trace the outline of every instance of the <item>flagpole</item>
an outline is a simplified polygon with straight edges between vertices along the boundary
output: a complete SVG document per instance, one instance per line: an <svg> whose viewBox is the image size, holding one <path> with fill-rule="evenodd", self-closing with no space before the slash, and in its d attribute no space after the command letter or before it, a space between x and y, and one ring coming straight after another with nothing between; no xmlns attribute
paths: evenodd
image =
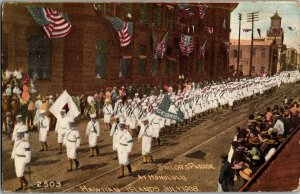
<svg viewBox="0 0 300 194"><path fill-rule="evenodd" d="M237 64L237 74L239 80L240 78L239 68L240 56L240 40L241 26L242 15L239 13L239 30L238 45L238 49Z"/></svg>

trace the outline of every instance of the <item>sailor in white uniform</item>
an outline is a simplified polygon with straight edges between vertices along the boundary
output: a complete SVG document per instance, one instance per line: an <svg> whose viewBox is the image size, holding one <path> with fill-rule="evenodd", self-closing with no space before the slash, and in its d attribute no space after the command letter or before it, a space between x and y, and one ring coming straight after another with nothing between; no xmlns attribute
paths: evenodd
<svg viewBox="0 0 300 194"><path fill-rule="evenodd" d="M26 135L22 132L17 132L14 146L12 151L11 158L12 159L14 159L15 173L18 178L20 186L16 189L16 191L21 190L25 187L25 189L28 185L28 183L26 180L24 176L24 173L26 165L29 165L31 158L31 153L30 146L29 142L25 140L24 135ZM22 128L26 127L23 124Z"/></svg>
<svg viewBox="0 0 300 194"><path fill-rule="evenodd" d="M122 122L120 125L120 129L118 139L117 149L118 153L118 158L120 166L120 176L117 178L121 178L124 177L124 167L126 166L129 172L129 175L132 175L132 170L130 162L130 153L132 150L133 144L133 140L131 135L125 128L125 123Z"/></svg>
<svg viewBox="0 0 300 194"><path fill-rule="evenodd" d="M105 129L106 131L110 130L111 126L111 116L112 116L114 112L113 111L112 105L111 105L109 100L107 99L105 99L105 103L102 112L103 110L104 118Z"/></svg>
<svg viewBox="0 0 300 194"><path fill-rule="evenodd" d="M98 121L96 119L96 114L91 114L90 117L91 117L91 121L88 122L86 130L86 135L88 138L90 150L90 156L88 157L94 157L94 150L96 151L96 155L99 156L99 150L97 146L97 139L100 135L100 125Z"/></svg>
<svg viewBox="0 0 300 194"><path fill-rule="evenodd" d="M115 117L115 121L112 125L110 132L110 136L112 137L112 145L115 156L114 160L115 159L117 159L117 150L118 140L120 139L118 139L120 128L119 116L117 114Z"/></svg>
<svg viewBox="0 0 300 194"><path fill-rule="evenodd" d="M69 169L66 171L72 171L72 161L74 161L76 166L76 170L80 168L79 160L77 152L78 147L79 149L80 143L80 136L78 131L76 127L75 126L75 122L72 118L71 120L70 118L69 125L70 130L68 130L64 138L64 142L63 142L66 147L67 152L67 156L69 163Z"/></svg>
<svg viewBox="0 0 300 194"><path fill-rule="evenodd" d="M47 142L47 138L49 130L50 124L49 118L46 116L46 112L45 110L41 110L40 112L40 116L38 125L39 133L39 140L41 144L41 150L39 151L47 151L48 147Z"/></svg>
<svg viewBox="0 0 300 194"><path fill-rule="evenodd" d="M16 117L16 121L17 123L15 125L12 136L12 140L13 142L16 141L17 137L17 133L19 132L23 132L24 134L24 138L27 142L29 138L29 134L28 129L26 125L24 125L22 117L22 115L17 115Z"/></svg>
<svg viewBox="0 0 300 194"><path fill-rule="evenodd" d="M64 137L66 133L69 129L69 123L70 119L66 114L65 108L60 111L61 116L62 117L58 119L56 124L55 131L57 133L57 137L58 145L59 146L57 155L61 154L62 152L62 146L64 138Z"/></svg>
<svg viewBox="0 0 300 194"><path fill-rule="evenodd" d="M149 121L148 117L144 117L142 121L141 130L140 130L138 138L138 141L139 143L142 138L142 152L143 160L144 158L143 164L146 164L148 160L147 160L149 155L150 159L150 162L153 163L153 158L151 154L151 144L153 132L153 129L149 122Z"/></svg>

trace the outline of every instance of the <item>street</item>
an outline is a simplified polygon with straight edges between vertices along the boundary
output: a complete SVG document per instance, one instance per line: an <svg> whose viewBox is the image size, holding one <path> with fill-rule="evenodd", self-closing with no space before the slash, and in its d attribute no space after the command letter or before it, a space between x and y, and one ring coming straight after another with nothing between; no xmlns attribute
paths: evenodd
<svg viewBox="0 0 300 194"><path fill-rule="evenodd" d="M31 177L26 168L25 175L28 179L31 186L25 191L40 192L119 192L154 192L158 191L163 192L212 192L217 190L217 182L220 165L220 161L219 154L228 152L235 133L236 126L244 126L249 114L261 111L264 112L266 107L274 104L279 103L283 100L283 93L291 97L298 99L300 96L300 83L295 84L284 85L273 94L254 98L245 102L241 102L235 107L234 111L224 110L203 117L187 127L182 127L174 131L167 131L161 134L162 145L152 148L154 163L150 164L142 164L141 151L141 145L134 136L133 150L130 157L132 162L133 176L127 176L122 179L117 179L119 171L118 164L118 160L113 160L112 141L108 131L104 131L103 119L101 119L101 133L98 142L100 149L100 156L89 158L89 151L87 137L85 137L85 132L87 121L79 121L78 126L81 137L81 145L79 151L79 158L82 169L70 172L67 172L67 159L65 151L60 155L56 155L57 150L56 135L53 130L49 133L48 140L49 149L45 152L39 152L38 131L30 132L30 136L29 141L31 145L32 154L31 165ZM2 151L3 191L12 191L18 186L15 175L13 162L10 158L12 147L11 142L4 136L2 136ZM125 175L129 172L125 168Z"/></svg>

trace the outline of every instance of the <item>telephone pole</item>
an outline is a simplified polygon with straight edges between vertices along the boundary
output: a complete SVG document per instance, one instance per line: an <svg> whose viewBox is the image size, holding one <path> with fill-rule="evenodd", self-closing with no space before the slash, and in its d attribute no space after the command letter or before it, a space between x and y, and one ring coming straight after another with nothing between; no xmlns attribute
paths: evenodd
<svg viewBox="0 0 300 194"><path fill-rule="evenodd" d="M251 76L251 71L252 65L253 59L252 61L253 55L253 41L254 27L254 23L255 21L259 21L258 18L258 12L251 12L253 13L248 13L247 16L247 22L251 22L252 24L251 42L250 55L250 61L249 76Z"/></svg>
<svg viewBox="0 0 300 194"><path fill-rule="evenodd" d="M238 80L240 77L239 67L240 55L240 40L241 26L242 15L239 13L239 19L238 17L239 21L239 32L238 43L238 47L237 62L237 70Z"/></svg>

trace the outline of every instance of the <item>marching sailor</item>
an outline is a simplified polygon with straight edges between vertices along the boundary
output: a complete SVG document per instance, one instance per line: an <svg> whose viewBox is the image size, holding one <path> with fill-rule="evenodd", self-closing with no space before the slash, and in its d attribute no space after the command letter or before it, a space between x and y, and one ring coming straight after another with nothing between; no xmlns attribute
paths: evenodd
<svg viewBox="0 0 300 194"><path fill-rule="evenodd" d="M107 132L111 127L111 123L110 125L111 117L113 114L113 109L109 99L105 99L105 104L103 108L104 119L105 129Z"/></svg>
<svg viewBox="0 0 300 194"><path fill-rule="evenodd" d="M153 132L153 128L152 127L149 123L148 117L144 117L142 121L140 132L138 137L138 141L139 143L141 138L142 140L142 152L143 160L144 158L143 164L146 164L147 162L147 156L151 157L150 158L150 162L153 163L153 158L151 154L151 144Z"/></svg>
<svg viewBox="0 0 300 194"><path fill-rule="evenodd" d="M72 161L74 161L76 166L76 169L79 169L80 167L77 151L77 150L80 145L80 136L78 131L76 127L75 126L75 121L72 119L70 119L69 124L70 131L69 129L64 137L64 144L66 147L67 152L67 156L69 163L69 169L66 171L72 171Z"/></svg>
<svg viewBox="0 0 300 194"><path fill-rule="evenodd" d="M153 129L153 144L155 147L156 141L159 146L160 144L160 140L159 136L161 128L161 122L162 118L154 113L150 116L151 123L150 121L150 123ZM155 103L152 105L154 110L155 112L158 108L157 103Z"/></svg>
<svg viewBox="0 0 300 194"><path fill-rule="evenodd" d="M120 171L121 173L119 177L117 178L121 178L124 177L124 167L126 166L129 172L129 175L132 175L132 170L129 157L130 153L132 150L133 144L133 140L131 135L125 128L125 123L122 122L120 125L120 130L118 138L118 142L117 146L118 156L120 167Z"/></svg>
<svg viewBox="0 0 300 194"><path fill-rule="evenodd" d="M99 122L96 121L96 114L91 114L90 117L91 117L91 121L88 122L86 130L86 136L88 136L89 142L90 152L90 156L88 157L93 157L94 155L94 149L96 152L97 156L99 156L99 150L97 146L97 138L100 134L100 127Z"/></svg>
<svg viewBox="0 0 300 194"><path fill-rule="evenodd" d="M57 137L58 145L59 146L57 155L61 154L62 152L62 146L64 138L64 137L66 133L69 129L69 123L70 119L66 114L65 108L60 111L61 116L62 117L58 119L56 124L55 131L57 133Z"/></svg>
<svg viewBox="0 0 300 194"><path fill-rule="evenodd" d="M31 159L31 155L30 146L29 142L25 140L24 132L17 132L14 146L12 152L11 159L14 159L15 171L16 175L18 178L20 186L16 189L16 191L21 190L24 188L24 184L26 188L28 186L28 182L26 180L24 176L25 167L27 164L28 166ZM26 127L24 124L21 128L26 128L22 130L25 131L28 129Z"/></svg>
<svg viewBox="0 0 300 194"><path fill-rule="evenodd" d="M49 130L49 123L50 125L49 119L46 115L46 111L45 110L41 110L40 112L40 116L38 125L39 133L39 140L41 144L41 150L39 151L47 151L48 147L47 142L47 138Z"/></svg>
<svg viewBox="0 0 300 194"><path fill-rule="evenodd" d="M113 149L115 156L114 160L115 159L117 159L118 155L117 156L117 151L118 137L120 129L119 130L120 123L119 116L117 115L115 115L115 121L112 125L110 133L110 137L111 136L113 137L112 141L113 139Z"/></svg>
<svg viewBox="0 0 300 194"><path fill-rule="evenodd" d="M29 136L28 129L26 125L25 126L22 119L22 115L17 115L16 118L16 122L12 136L12 140L13 142L16 141L17 137L17 133L19 132L23 132L24 134L24 138L27 142L29 138ZM23 127L24 126L26 127Z"/></svg>

